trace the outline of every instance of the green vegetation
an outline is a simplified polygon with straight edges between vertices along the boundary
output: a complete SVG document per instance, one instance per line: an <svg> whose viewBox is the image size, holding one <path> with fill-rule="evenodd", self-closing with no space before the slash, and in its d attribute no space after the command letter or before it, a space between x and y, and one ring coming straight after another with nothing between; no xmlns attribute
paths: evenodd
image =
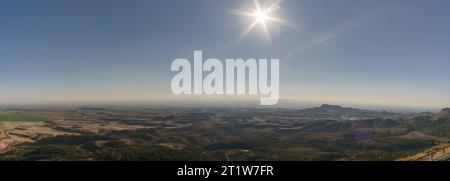
<svg viewBox="0 0 450 181"><path fill-rule="evenodd" d="M134 146L128 146L112 148L104 148L96 151L97 155L98 155L97 159L100 160L126 161L193 161L212 160L205 152L203 152L199 149L190 149L174 150L167 148L159 146L149 145L138 145Z"/></svg>
<svg viewBox="0 0 450 181"><path fill-rule="evenodd" d="M14 121L33 122L48 122L53 120L53 118L45 116L38 115L29 113L0 113L0 121Z"/></svg>

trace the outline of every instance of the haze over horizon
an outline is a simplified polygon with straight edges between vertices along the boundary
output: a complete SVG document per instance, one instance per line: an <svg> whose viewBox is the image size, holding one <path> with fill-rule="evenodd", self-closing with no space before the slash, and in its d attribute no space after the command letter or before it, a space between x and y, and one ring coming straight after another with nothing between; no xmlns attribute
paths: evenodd
<svg viewBox="0 0 450 181"><path fill-rule="evenodd" d="M213 0L172 1L164 0L136 0L131 2L120 0L59 1L55 0L29 1L3 0L0 5L0 104L97 103L122 102L151 103L239 105L258 105L258 98L250 96L213 97L195 96L173 96L170 90L170 82L174 74L170 69L171 62L178 57L192 60L193 50L203 50L205 58L280 58L280 107L291 107L324 104L335 104L358 107L414 108L428 110L435 110L450 106L450 51L450 25L445 17L450 17L450 0L382 0L378 1L358 0L329 1L323 0L286 0L281 3L276 15L292 22L292 26L281 26L273 25L269 27L273 42L268 42L259 29L252 30L245 38L238 37L251 21L245 17L234 15L235 10L253 11L252 1L231 0L227 1Z"/></svg>

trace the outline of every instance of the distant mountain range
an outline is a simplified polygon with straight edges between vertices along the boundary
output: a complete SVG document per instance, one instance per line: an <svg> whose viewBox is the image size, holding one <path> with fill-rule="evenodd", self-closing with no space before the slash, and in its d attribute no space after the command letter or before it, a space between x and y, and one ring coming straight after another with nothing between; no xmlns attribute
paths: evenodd
<svg viewBox="0 0 450 181"><path fill-rule="evenodd" d="M375 111L365 110L347 107L343 107L338 105L323 104L322 106L300 110L298 111L309 117L319 118L321 119L328 118L333 119L354 120L367 119L380 118L389 119L393 119L400 118L406 115L399 113L395 113L383 111Z"/></svg>

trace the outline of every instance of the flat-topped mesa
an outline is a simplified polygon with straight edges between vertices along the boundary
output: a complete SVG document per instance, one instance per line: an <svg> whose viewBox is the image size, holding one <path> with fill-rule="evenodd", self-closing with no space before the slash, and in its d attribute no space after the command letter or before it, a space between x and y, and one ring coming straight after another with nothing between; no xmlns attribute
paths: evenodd
<svg viewBox="0 0 450 181"><path fill-rule="evenodd" d="M450 108L444 108L440 111L444 113L449 113L450 115Z"/></svg>
<svg viewBox="0 0 450 181"><path fill-rule="evenodd" d="M333 105L327 104L323 104L318 108L329 109L342 109L343 107L339 105Z"/></svg>
<svg viewBox="0 0 450 181"><path fill-rule="evenodd" d="M450 108L444 108L441 110L442 111L436 114L432 117L432 120L437 121L435 120L450 119Z"/></svg>

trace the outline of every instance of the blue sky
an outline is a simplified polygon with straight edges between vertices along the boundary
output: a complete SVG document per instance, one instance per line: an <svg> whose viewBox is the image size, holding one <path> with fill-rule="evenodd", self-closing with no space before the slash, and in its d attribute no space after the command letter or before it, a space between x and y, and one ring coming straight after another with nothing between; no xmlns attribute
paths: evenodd
<svg viewBox="0 0 450 181"><path fill-rule="evenodd" d="M258 27L239 41L239 36L252 20L233 14L237 10L253 10L252 1L228 0L82 0L75 1L63 0L1 0L0 8L0 104L26 103L135 101L162 102L169 100L176 102L186 99L171 95L170 82L174 74L170 69L171 62L177 58L191 58L194 50L203 49L205 57L226 58L280 58L281 104L292 106L308 104L331 103L355 106L410 107L433 109L450 106L450 70L450 23L450 2L445 0L286 0L282 2L276 16L289 20L293 26L269 25L273 43L267 43ZM254 104L258 104L258 99L254 99Z"/></svg>

